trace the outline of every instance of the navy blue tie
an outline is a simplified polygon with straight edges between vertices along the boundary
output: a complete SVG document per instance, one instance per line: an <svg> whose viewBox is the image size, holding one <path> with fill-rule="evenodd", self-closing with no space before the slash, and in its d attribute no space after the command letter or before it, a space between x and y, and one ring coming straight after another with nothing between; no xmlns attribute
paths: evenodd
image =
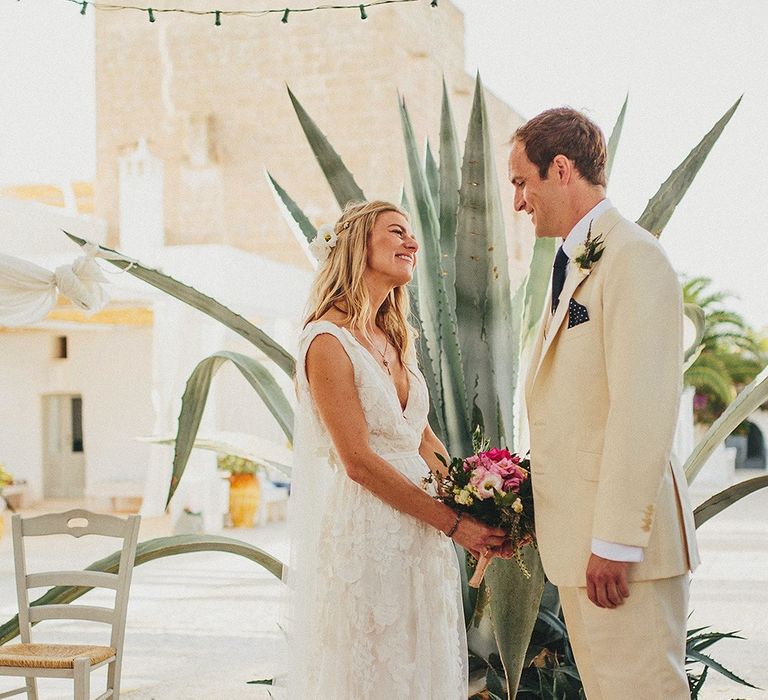
<svg viewBox="0 0 768 700"><path fill-rule="evenodd" d="M554 314L559 303L559 297L562 291L565 282L567 266L569 259L565 253L562 246L558 250L553 264L552 283L552 313Z"/></svg>

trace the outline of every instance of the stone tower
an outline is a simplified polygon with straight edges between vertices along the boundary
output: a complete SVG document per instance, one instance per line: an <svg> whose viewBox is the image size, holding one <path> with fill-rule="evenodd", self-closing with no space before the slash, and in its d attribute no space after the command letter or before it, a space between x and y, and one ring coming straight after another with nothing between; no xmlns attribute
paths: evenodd
<svg viewBox="0 0 768 700"><path fill-rule="evenodd" d="M368 197L398 200L406 172L397 103L398 93L405 98L420 142L438 143L442 79L445 75L462 141L471 104L474 79L465 72L463 14L447 0L432 9L428 1L371 7L364 22L357 11L343 10L291 14L286 25L279 14L256 17L224 16L218 28L210 17L157 13L153 24L140 12L99 12L96 21L97 144L96 213L107 221L110 245L120 246L119 162L145 138L152 155L162 158L164 239L166 244L223 243L285 262L308 265L276 205L265 176L267 168L316 223L334 220L339 211L299 126L286 91L288 84L334 145ZM511 211L511 187L506 180L507 140L521 119L508 105L486 92L497 156L513 269L516 261L526 260L533 240L518 233L524 226ZM218 0L218 9L241 9L243 0ZM188 0L188 9L211 9L210 0ZM171 0L158 0L156 7L171 6ZM256 5L275 6L262 0Z"/></svg>

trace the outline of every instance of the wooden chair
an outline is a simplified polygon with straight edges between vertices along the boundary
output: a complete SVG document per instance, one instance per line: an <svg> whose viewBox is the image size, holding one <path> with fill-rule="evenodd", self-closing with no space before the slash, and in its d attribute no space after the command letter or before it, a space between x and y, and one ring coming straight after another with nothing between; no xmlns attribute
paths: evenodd
<svg viewBox="0 0 768 700"><path fill-rule="evenodd" d="M118 699L128 597L137 544L140 516L134 515L125 519L77 509L61 513L24 518L17 514L12 517L12 532L19 611L20 644L0 645L0 676L21 676L26 678L26 686L0 693L0 699L27 692L28 700L38 700L36 677L74 678L74 700L90 700L90 672L108 663L107 690L95 700ZM86 570L49 572L27 574L24 547L24 537L67 534L77 538L87 535L100 535L123 539L118 573L114 574ZM90 620L111 625L110 646L59 644L32 644L30 634L32 624L52 619ZM29 605L28 588L60 585L108 588L116 591L114 608L71 604Z"/></svg>

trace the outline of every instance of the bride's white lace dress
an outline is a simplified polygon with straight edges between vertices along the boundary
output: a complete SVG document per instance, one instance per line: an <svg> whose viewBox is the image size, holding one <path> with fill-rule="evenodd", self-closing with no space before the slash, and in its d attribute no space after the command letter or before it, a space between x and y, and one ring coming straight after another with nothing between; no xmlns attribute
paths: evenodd
<svg viewBox="0 0 768 700"><path fill-rule="evenodd" d="M413 356L409 359L410 389L405 411L401 407L392 379L350 332L324 320L308 323L300 339L297 369L298 408L295 441L294 485L289 513L293 549L287 582L294 596L287 623L290 652L287 685L290 700L465 700L467 696L466 643L458 565L452 541L434 528L387 505L347 476L313 405L304 368L307 349L316 336L327 332L337 338L353 364L355 381L369 430L368 441L373 450L418 486L429 471L418 451L429 408L427 388Z"/></svg>

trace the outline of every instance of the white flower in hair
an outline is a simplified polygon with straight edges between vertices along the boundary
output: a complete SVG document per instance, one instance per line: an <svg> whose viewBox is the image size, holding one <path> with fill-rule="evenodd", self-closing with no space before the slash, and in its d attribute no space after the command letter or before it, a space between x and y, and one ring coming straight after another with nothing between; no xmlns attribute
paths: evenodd
<svg viewBox="0 0 768 700"><path fill-rule="evenodd" d="M309 248L312 253L318 262L322 263L327 259L330 254L331 250L337 243L338 237L335 231L334 225L330 224L325 224L318 229L316 237L309 243Z"/></svg>

